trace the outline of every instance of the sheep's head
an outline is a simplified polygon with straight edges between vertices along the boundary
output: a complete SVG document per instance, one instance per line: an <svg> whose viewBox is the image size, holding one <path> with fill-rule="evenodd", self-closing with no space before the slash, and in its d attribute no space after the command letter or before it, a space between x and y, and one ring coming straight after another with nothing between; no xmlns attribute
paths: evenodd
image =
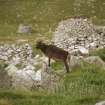
<svg viewBox="0 0 105 105"><path fill-rule="evenodd" d="M42 47L46 44L41 41L38 41L36 44L36 48L39 49L44 48Z"/></svg>

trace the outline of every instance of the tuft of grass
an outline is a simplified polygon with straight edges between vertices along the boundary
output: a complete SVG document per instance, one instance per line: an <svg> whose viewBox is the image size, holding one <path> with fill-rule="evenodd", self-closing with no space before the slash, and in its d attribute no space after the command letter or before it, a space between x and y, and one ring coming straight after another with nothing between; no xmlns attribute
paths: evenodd
<svg viewBox="0 0 105 105"><path fill-rule="evenodd" d="M90 55L93 56L99 56L104 62L105 60L105 48L102 49L101 49L94 51L90 52Z"/></svg>
<svg viewBox="0 0 105 105"><path fill-rule="evenodd" d="M51 64L52 69L57 70L63 70L64 68L64 63L62 62L55 62Z"/></svg>

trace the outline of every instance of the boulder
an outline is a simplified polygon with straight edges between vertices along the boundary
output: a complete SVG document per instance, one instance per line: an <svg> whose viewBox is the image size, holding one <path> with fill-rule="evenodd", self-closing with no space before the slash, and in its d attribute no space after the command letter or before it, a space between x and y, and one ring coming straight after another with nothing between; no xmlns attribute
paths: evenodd
<svg viewBox="0 0 105 105"><path fill-rule="evenodd" d="M95 104L96 105L105 105L105 101L102 101Z"/></svg>
<svg viewBox="0 0 105 105"><path fill-rule="evenodd" d="M12 87L12 80L11 76L9 76L7 72L4 70L0 70L0 88L7 88L5 89L10 88Z"/></svg>
<svg viewBox="0 0 105 105"><path fill-rule="evenodd" d="M93 64L101 66L103 68L105 68L105 62L98 56L89 56L89 57L82 59L85 61L89 63L93 63Z"/></svg>
<svg viewBox="0 0 105 105"><path fill-rule="evenodd" d="M11 64L9 66L5 68L6 73L7 71L8 76L13 77L11 78L12 84L12 86L15 88L19 87L25 89L31 89L33 87L37 86L37 82L35 81L41 81L41 70L39 70L36 72L33 70L35 69L34 66L30 65L28 65L24 68L22 69L18 69L15 65Z"/></svg>
<svg viewBox="0 0 105 105"><path fill-rule="evenodd" d="M61 76L57 75L57 73L52 70L46 63L45 61L43 64L42 72L41 76L42 74L42 79L41 84L43 89L48 90L54 92L60 89L61 86L62 88L62 82L60 81L60 77Z"/></svg>
<svg viewBox="0 0 105 105"><path fill-rule="evenodd" d="M15 65L11 64L9 66L4 69L7 71L7 72L9 76L11 76L15 75L15 74L18 69Z"/></svg>
<svg viewBox="0 0 105 105"><path fill-rule="evenodd" d="M5 71L5 67L7 66L4 62L0 61L0 88L6 88L6 89L11 87L12 86L11 83L12 85L12 80L11 76L9 76L7 71Z"/></svg>
<svg viewBox="0 0 105 105"><path fill-rule="evenodd" d="M89 50L83 47L79 47L79 49L78 49L80 54L83 55L89 55Z"/></svg>
<svg viewBox="0 0 105 105"><path fill-rule="evenodd" d="M67 62L69 62L69 66L72 71L73 66L74 68L75 66L80 64L80 61L84 58L81 56L82 57L78 56L71 56L70 59L71 60Z"/></svg>
<svg viewBox="0 0 105 105"><path fill-rule="evenodd" d="M40 70L38 70L35 75L35 80L37 81L41 81L42 79L42 74L41 76L42 71Z"/></svg>
<svg viewBox="0 0 105 105"><path fill-rule="evenodd" d="M14 88L18 88L19 87L25 89L31 89L32 85L33 87L34 82L35 72L31 70L23 71L25 70L20 70L16 71L15 75L13 75L13 84L12 84Z"/></svg>

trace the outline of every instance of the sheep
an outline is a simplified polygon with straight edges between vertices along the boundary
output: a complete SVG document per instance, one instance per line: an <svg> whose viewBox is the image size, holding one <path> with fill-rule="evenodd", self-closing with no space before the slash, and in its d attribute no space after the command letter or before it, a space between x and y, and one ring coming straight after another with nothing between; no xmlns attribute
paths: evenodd
<svg viewBox="0 0 105 105"><path fill-rule="evenodd" d="M52 44L48 45L46 44L41 41L40 41L36 43L36 48L41 50L49 59L48 62L48 66L50 66L50 60L52 59L56 60L60 60L60 61L64 62L64 63L66 70L67 74L69 71L69 66L67 61L68 59L69 53L66 51L60 48L55 46L56 45L50 45Z"/></svg>

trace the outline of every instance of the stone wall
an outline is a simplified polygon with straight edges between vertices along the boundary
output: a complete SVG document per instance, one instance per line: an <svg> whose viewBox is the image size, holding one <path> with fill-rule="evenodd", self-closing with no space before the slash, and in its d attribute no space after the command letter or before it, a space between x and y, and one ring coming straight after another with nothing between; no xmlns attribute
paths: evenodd
<svg viewBox="0 0 105 105"><path fill-rule="evenodd" d="M28 61L32 59L32 49L30 45L26 43L27 44L20 44L22 45L16 44L1 44L0 47L0 60L4 60L7 64L14 64L15 65L23 63L25 64L29 62Z"/></svg>
<svg viewBox="0 0 105 105"><path fill-rule="evenodd" d="M80 47L83 47L89 50L98 48L102 48L105 47L105 33L101 32L99 33L96 28L92 23L91 21L85 18L71 18L60 22L58 25L58 26L53 34L53 40L52 38L53 43L59 47L60 47L68 51L73 54L76 50L77 52Z"/></svg>
<svg viewBox="0 0 105 105"><path fill-rule="evenodd" d="M23 44L1 44L0 47L0 61L4 63L0 65L5 65L7 66L0 67L0 86L1 88L4 87L11 85L11 87L16 88L29 89L27 90L35 89L39 89L50 90L54 91L56 87L57 89L58 79L59 78L53 71L51 72L49 67L48 69L47 60L48 60L45 56L41 56L39 55L33 54L32 47L30 44L25 43ZM43 62L45 62L46 65L43 65ZM1 72L2 71L4 72Z"/></svg>

